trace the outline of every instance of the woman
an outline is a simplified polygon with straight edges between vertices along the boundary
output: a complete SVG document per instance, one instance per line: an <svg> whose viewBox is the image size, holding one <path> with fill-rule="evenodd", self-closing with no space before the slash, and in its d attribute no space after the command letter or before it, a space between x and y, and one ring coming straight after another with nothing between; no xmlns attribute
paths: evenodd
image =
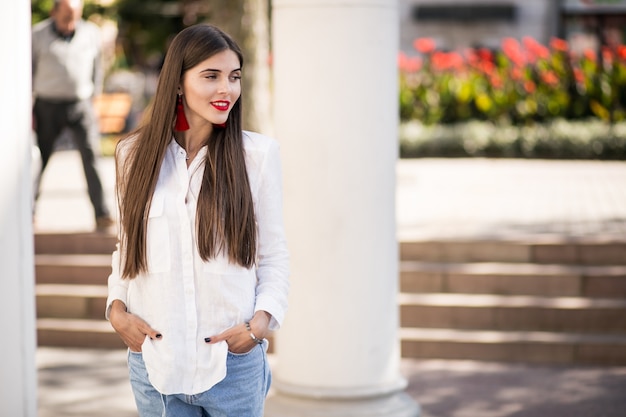
<svg viewBox="0 0 626 417"><path fill-rule="evenodd" d="M140 416L261 416L270 378L266 355L268 332L280 326L287 306L288 278L288 258L282 216L282 196L279 151L276 141L256 133L242 131L241 89L242 55L238 46L228 35L212 25L196 25L183 30L172 41L162 68L151 114L143 126L120 142L116 150L117 181L120 233L118 246L113 255L106 314L115 330L129 348L129 367L131 384Z"/></svg>

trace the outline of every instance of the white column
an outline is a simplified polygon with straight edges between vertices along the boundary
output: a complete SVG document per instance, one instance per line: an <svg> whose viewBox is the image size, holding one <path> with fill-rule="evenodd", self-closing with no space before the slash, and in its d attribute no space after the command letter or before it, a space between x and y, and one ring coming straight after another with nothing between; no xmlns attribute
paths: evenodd
<svg viewBox="0 0 626 417"><path fill-rule="evenodd" d="M273 370L273 393L267 401L266 416L276 417L299 416L417 416L419 407L403 392L407 382L399 375L398 309L397 304L398 256L395 219L395 167L397 156L398 99L397 92L398 11L395 0L273 0L272 18L275 133L281 143L285 190L285 218L291 257L291 283L290 306L285 324L276 337L277 361Z"/></svg>
<svg viewBox="0 0 626 417"><path fill-rule="evenodd" d="M5 8L5 13L0 14L0 55L3 63L0 84L2 95L0 102L0 125L2 129L0 160L0 334L2 338L0 345L0 415L35 417L37 413L37 386L35 360L36 339L35 316L32 217L31 205L32 185L30 166L31 150L31 75L30 13L29 4L19 1Z"/></svg>

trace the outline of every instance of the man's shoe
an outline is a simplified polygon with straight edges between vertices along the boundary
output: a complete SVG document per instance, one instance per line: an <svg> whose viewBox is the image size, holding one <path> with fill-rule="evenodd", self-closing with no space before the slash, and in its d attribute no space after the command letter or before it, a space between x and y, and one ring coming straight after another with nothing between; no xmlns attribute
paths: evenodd
<svg viewBox="0 0 626 417"><path fill-rule="evenodd" d="M101 216L96 218L96 231L102 232L103 231L108 231L114 226L115 222L110 216L106 215L105 216Z"/></svg>

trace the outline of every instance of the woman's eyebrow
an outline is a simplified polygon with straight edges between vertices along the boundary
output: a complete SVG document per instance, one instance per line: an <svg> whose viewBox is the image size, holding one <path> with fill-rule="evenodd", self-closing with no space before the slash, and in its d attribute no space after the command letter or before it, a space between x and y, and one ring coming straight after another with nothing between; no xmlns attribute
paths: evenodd
<svg viewBox="0 0 626 417"><path fill-rule="evenodd" d="M201 70L200 73L209 72L215 72L219 73L223 72L219 69L206 68L208 69ZM241 68L236 68L231 71L231 73L241 71Z"/></svg>

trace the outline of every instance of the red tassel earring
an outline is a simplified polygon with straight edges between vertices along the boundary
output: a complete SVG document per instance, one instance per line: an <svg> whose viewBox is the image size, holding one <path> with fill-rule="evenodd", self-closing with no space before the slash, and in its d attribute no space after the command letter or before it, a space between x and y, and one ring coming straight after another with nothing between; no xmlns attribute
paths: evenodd
<svg viewBox="0 0 626 417"><path fill-rule="evenodd" d="M176 116L175 131L185 131L189 129L189 125L185 115L184 108L182 100L182 94L177 95Z"/></svg>

